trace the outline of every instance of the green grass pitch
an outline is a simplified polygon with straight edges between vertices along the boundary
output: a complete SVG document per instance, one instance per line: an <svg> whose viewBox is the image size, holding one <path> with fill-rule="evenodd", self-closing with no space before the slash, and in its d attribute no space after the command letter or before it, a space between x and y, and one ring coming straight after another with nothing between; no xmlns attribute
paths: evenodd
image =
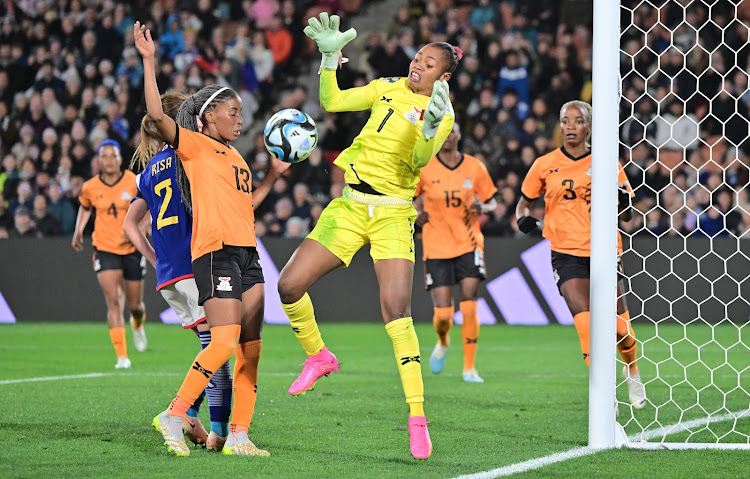
<svg viewBox="0 0 750 479"><path fill-rule="evenodd" d="M305 356L289 327L266 326L260 368L259 395L249 437L272 454L269 458L228 457L195 448L187 459L168 455L160 437L150 426L153 416L168 406L199 346L194 335L175 326L149 323L149 348L143 353L135 352L128 332L132 370L114 371L115 358L104 323L27 323L0 326L0 433L0 476L7 478L199 477L308 478L448 478L490 470L587 445L588 378L573 328L557 326L539 327L483 326L476 364L485 384L465 384L461 379L460 327L453 327L453 346L442 375L431 375L427 360L435 340L430 324L417 324L421 347L427 416L434 447L431 459L417 462L409 454L407 411L390 341L381 324L320 324L325 341L340 359L341 371L319 381L314 391L295 398L285 393ZM722 365L726 356L739 371L748 366L750 357L747 347L733 347L742 331L731 326L692 332L691 341L703 345L700 364L688 368L689 377L699 390L686 386L680 362L688 364L699 354L685 341L678 344L670 358L668 345L653 339L654 329L637 324L636 330L655 362L641 361L643 379L654 378L658 362L661 379L647 384L649 399L663 406L657 415L651 405L638 412L626 427L629 435L637 430L637 423L669 425L679 420L679 407L670 403L670 395L684 409L699 396L708 409L725 407L729 412L748 408L748 394L720 394L719 389L729 391L738 384L750 392L750 377ZM521 477L683 478L692 477L743 477L747 475L747 451L669 451L610 450L525 472ZM102 376L27 382L9 382L21 379L92 374L104 372ZM660 336L680 336L682 326L660 326ZM711 425L720 435L732 429L732 421ZM750 418L736 422L735 429L750 434ZM693 406L683 419L706 416ZM747 442L747 437L735 433L728 436L728 441ZM207 400L200 417L208 425ZM618 399L626 400L626 388L619 386ZM712 373L717 387L707 386ZM684 440L685 435L675 435L667 440Z"/></svg>

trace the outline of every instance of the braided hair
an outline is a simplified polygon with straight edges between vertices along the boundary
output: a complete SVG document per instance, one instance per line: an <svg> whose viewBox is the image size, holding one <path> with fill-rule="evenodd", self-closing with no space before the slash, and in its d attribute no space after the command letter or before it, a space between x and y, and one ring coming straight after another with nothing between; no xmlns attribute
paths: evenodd
<svg viewBox="0 0 750 479"><path fill-rule="evenodd" d="M239 97L233 89L216 84L205 87L187 98L181 105L177 113L175 120L178 125L182 128L197 132L202 132L205 121L205 112L214 109L219 104L229 99ZM181 161L181 160L176 163L176 178L184 204L192 211L192 203L190 189L190 184Z"/></svg>
<svg viewBox="0 0 750 479"><path fill-rule="evenodd" d="M140 134L141 141L131 159L130 166L131 171L137 168L140 172L146 168L151 158L162 148L166 141L159 132L153 119L147 114L142 118ZM169 92L161 95L161 102L164 113L174 120L179 108L183 101L187 98L186 94L175 92Z"/></svg>
<svg viewBox="0 0 750 479"><path fill-rule="evenodd" d="M445 70L449 73L453 74L457 67L458 63L463 57L463 51L458 47L446 42L433 42L426 45L427 46L433 46L441 49L446 57L449 67Z"/></svg>

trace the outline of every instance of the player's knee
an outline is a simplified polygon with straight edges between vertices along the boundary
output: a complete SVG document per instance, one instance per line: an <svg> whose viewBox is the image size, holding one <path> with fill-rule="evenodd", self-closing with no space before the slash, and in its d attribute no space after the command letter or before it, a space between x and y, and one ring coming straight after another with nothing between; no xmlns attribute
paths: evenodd
<svg viewBox="0 0 750 479"><path fill-rule="evenodd" d="M209 344L206 348L206 350L210 350L214 353L218 355L218 357L225 361L229 360L236 351L239 340L239 336L235 337L226 337L218 336L212 338Z"/></svg>
<svg viewBox="0 0 750 479"><path fill-rule="evenodd" d="M278 281L277 287L280 299L283 304L291 304L299 301L305 293L300 286L286 275L282 272Z"/></svg>

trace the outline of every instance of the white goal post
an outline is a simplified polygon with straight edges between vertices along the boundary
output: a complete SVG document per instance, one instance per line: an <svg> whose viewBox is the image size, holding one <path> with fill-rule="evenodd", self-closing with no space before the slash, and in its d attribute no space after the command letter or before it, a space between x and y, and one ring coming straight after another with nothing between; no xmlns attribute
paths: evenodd
<svg viewBox="0 0 750 479"><path fill-rule="evenodd" d="M750 64L738 65L740 49L750 47L750 20L739 15L741 0L593 0L593 99L591 231L591 337L589 399L589 447L601 449L624 446L648 449L750 449L750 235L745 223L730 226L729 216L750 216L747 178L750 123L742 115L750 93L747 87ZM622 229L627 299L637 338L639 370L648 396L647 406L639 411L629 406L626 383L619 373L623 365L616 351L616 300L617 164L613 158L620 158L636 191L633 226ZM649 183L656 168L667 178L666 186ZM707 93L704 81L718 81L718 92ZM705 216L719 221L715 231L704 226ZM721 114L719 107L733 104L735 109ZM722 194L731 201L728 208L717 199ZM624 125L640 134L622 135ZM686 90L693 76L696 91ZM662 226L654 227L651 220L658 217ZM744 34L744 47L735 40Z"/></svg>

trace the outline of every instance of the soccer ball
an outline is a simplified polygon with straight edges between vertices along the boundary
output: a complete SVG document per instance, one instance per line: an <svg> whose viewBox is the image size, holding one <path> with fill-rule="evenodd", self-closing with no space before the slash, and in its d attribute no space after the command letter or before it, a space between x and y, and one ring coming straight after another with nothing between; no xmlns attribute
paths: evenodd
<svg viewBox="0 0 750 479"><path fill-rule="evenodd" d="M294 163L300 162L308 158L317 145L318 139L318 130L312 118L298 110L290 108L275 113L267 122L264 131L264 144L271 155L285 162Z"/></svg>

